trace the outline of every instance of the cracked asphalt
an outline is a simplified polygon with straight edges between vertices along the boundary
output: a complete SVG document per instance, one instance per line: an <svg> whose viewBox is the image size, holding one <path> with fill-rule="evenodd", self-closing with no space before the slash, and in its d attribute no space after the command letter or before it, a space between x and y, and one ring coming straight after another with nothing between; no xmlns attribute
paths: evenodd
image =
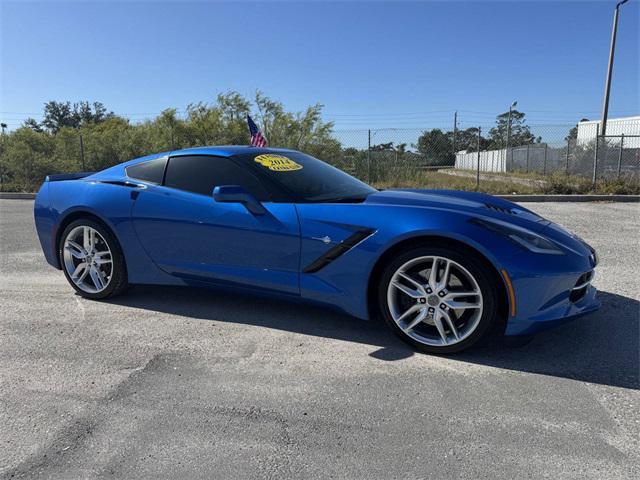
<svg viewBox="0 0 640 480"><path fill-rule="evenodd" d="M531 208L575 231L598 249L601 261L595 281L604 304L600 312L539 336L526 347L510 348L496 342L449 359L415 353L378 323L362 321L327 310L253 297L179 288L137 287L111 302L93 302L77 297L60 272L46 265L35 235L31 201L0 199L0 478L366 478L475 478L500 479L527 478L640 478L639 318L640 314L640 204L526 204Z"/></svg>

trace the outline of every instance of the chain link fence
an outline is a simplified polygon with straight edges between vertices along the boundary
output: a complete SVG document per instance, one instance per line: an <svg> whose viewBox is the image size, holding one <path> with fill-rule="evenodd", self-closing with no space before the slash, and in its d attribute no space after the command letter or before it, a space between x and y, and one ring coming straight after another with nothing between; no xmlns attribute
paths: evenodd
<svg viewBox="0 0 640 480"><path fill-rule="evenodd" d="M603 189L607 193L640 193L640 119L622 132L602 137L595 132L580 132L575 125L530 125L530 135L523 142L523 136L514 131L506 148L507 139L493 129L496 125L463 125L456 128L424 128L333 130L331 149L318 145L313 154L358 178L380 188L396 187L478 189L494 193L532 193L536 192L579 193ZM143 134L125 130L105 136L92 131L83 134L79 129L52 136L47 144L39 144L41 137L24 133L25 138L18 143L13 139L11 145L4 134L0 140L0 188L5 191L35 191L47 174L80 171L96 171L127 160L162 150L163 146L140 139L131 139L126 136ZM606 191L615 184L615 191Z"/></svg>
<svg viewBox="0 0 640 480"><path fill-rule="evenodd" d="M612 135L610 136L599 136L591 142L582 144L574 139L569 139L566 145L558 148L551 147L547 144L531 144L510 148L507 155L507 171L522 172L528 173L533 172L545 175L557 173L563 173L569 175L576 175L591 179L596 183L598 179L637 180L640 173L640 149L637 145L640 140L640 135Z"/></svg>
<svg viewBox="0 0 640 480"><path fill-rule="evenodd" d="M597 190L601 183L609 185L615 183L620 191L640 191L640 134L596 135L578 137L570 125L537 125L531 127L532 135L528 143L499 148L491 148L496 141L487 134L492 131L490 126L471 127L453 132L436 129L388 129L335 131L334 135L342 145L341 155L331 161L336 166L369 183L380 186L430 186L447 187L442 175L461 177L472 176L476 183L475 188L482 189L486 182L503 182L530 187L535 191L556 190L571 192L571 186L579 185L576 191ZM640 122L630 125L640 131ZM567 189L561 186L565 181ZM428 181L437 178L438 182Z"/></svg>
<svg viewBox="0 0 640 480"><path fill-rule="evenodd" d="M327 159L331 163L362 180L375 185L389 183L398 185L415 180L426 170L440 167L445 168L452 168L455 161L455 155L450 141L443 132L440 138L436 133L434 140L427 146L419 142L425 131L420 129L374 129L370 130L342 130L334 131L333 135L340 143L342 147L339 157L335 159Z"/></svg>

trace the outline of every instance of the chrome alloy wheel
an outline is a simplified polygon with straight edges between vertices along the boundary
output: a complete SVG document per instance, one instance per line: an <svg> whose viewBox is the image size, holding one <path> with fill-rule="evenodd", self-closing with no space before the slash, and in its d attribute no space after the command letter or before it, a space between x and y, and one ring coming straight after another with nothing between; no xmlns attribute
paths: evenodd
<svg viewBox="0 0 640 480"><path fill-rule="evenodd" d="M108 244L100 233L92 227L81 225L70 231L64 241L63 252L64 265L67 273L76 286L86 293L98 293L106 289L111 280L113 271L112 254Z"/></svg>
<svg viewBox="0 0 640 480"><path fill-rule="evenodd" d="M387 289L387 302L390 313L397 326L408 336L420 343L431 346L449 346L461 342L470 336L479 325L483 309L483 298L478 283L470 272L457 262L440 256L421 256L413 259L403 264L392 276Z"/></svg>

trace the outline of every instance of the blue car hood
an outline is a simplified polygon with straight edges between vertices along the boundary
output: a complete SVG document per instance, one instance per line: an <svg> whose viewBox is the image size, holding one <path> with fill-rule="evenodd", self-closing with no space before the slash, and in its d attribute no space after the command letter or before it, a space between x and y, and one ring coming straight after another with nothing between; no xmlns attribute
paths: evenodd
<svg viewBox="0 0 640 480"><path fill-rule="evenodd" d="M448 190L422 190L395 189L381 191L368 196L365 203L374 204L419 207L453 210L460 213L466 213L473 216L485 216L499 219L503 221L512 221L517 224L530 227L530 223L538 224L547 222L545 219L535 213L512 202L495 197L487 194L475 192Z"/></svg>
<svg viewBox="0 0 640 480"><path fill-rule="evenodd" d="M471 217L480 217L491 218L510 223L543 235L563 245L576 253L587 256L592 250L584 241L568 232L560 226L521 206L510 201L479 192L443 190L394 189L381 191L368 196L365 203L378 205L418 207L447 210L467 215Z"/></svg>

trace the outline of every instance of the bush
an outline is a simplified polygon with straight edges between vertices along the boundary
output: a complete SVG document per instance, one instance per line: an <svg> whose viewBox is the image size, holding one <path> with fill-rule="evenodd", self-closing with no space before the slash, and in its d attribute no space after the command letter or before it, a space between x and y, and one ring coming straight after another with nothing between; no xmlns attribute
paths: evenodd
<svg viewBox="0 0 640 480"><path fill-rule="evenodd" d="M47 174L85 170L97 171L131 159L154 153L198 146L250 143L245 116L250 112L251 102L234 92L228 92L218 96L213 106L203 103L189 105L184 119L178 118L176 109L167 109L153 120L135 124L114 114L74 118L74 122L47 125L48 131L34 121L23 127L0 137L0 177L2 190L35 191ZM254 100L264 132L272 146L298 149L323 159L338 162L343 153L341 145L331 134L333 124L321 121L322 105L317 104L300 113L285 112L282 104L266 97L258 91ZM80 135L83 141L85 165L83 169L80 145Z"/></svg>

